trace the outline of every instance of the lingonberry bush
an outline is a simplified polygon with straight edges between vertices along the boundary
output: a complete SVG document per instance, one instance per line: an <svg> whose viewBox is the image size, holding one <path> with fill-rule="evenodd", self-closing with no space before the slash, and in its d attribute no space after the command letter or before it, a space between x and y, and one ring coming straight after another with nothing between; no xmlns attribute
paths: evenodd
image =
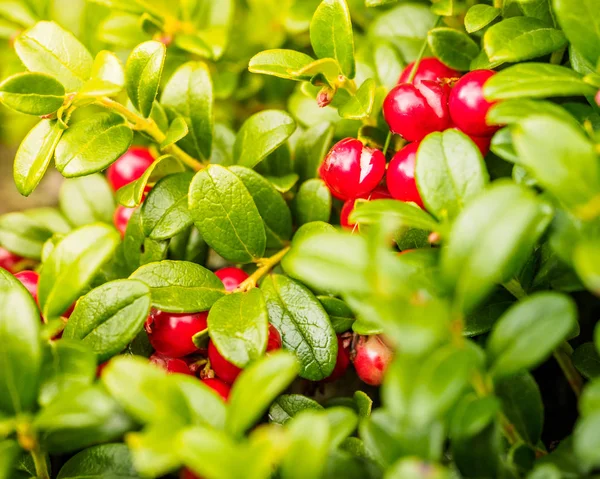
<svg viewBox="0 0 600 479"><path fill-rule="evenodd" d="M13 177L18 191L28 197L52 166L64 176L57 207L7 213L0 221L0 478L251 478L518 478L541 479L597 477L600 470L600 252L600 1L592 0L449 0L402 2L389 0L25 0L0 2L0 35L5 41L0 101L9 109L38 118L16 152ZM20 124L3 110L4 130Z"/></svg>

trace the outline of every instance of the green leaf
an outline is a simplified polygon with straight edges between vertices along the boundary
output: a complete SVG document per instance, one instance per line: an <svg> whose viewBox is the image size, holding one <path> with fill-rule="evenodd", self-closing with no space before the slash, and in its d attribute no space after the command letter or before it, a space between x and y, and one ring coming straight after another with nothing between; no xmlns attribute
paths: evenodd
<svg viewBox="0 0 600 479"><path fill-rule="evenodd" d="M58 397L67 395L70 387L85 387L91 385L96 376L96 357L84 344L66 339L59 341L52 341L45 345L41 371L40 375L42 379L39 392L38 401L41 406L46 406Z"/></svg>
<svg viewBox="0 0 600 479"><path fill-rule="evenodd" d="M30 410L35 404L42 358L42 351L39 337L40 325L39 311L32 297L28 292L12 275L0 272L2 281L0 285L0 340L3 352L0 356L0 411L11 414L16 414Z"/></svg>
<svg viewBox="0 0 600 479"><path fill-rule="evenodd" d="M163 43L156 41L148 41L137 46L131 53L128 58L125 68L126 87L129 98L136 109L146 118L150 115L153 103L157 95L166 54L166 48Z"/></svg>
<svg viewBox="0 0 600 479"><path fill-rule="evenodd" d="M565 35L559 30L547 26L543 21L530 17L514 17L505 19L489 28L484 35L483 45L489 60L493 62L518 62L533 59L553 52L565 46L567 42Z"/></svg>
<svg viewBox="0 0 600 479"><path fill-rule="evenodd" d="M267 241L267 248L281 248L292 235L292 218L290 210L282 195L273 187L269 181L259 174L248 168L240 166L232 166L228 169L241 179L253 199L261 217L263 219Z"/></svg>
<svg viewBox="0 0 600 479"><path fill-rule="evenodd" d="M64 131L56 120L41 120L27 135L22 142L19 147L16 154L13 167L13 175L17 189L23 196L29 196L38 185L45 173L53 157L57 145Z"/></svg>
<svg viewBox="0 0 600 479"><path fill-rule="evenodd" d="M63 85L53 77L49 75L38 73L21 73L12 76L3 81L0 85L0 101L6 106L16 111L23 113L37 116L48 115L57 111L62 105L65 98L65 90Z"/></svg>
<svg viewBox="0 0 600 479"><path fill-rule="evenodd" d="M45 318L50 319L60 316L80 297L82 292L88 287L100 269L113 255L120 241L118 232L113 228L100 224L92 224L77 229L67 235L54 249L44 264L40 277L38 292L38 298Z"/></svg>
<svg viewBox="0 0 600 479"><path fill-rule="evenodd" d="M0 441L0 479L11 479L13 473L14 475L14 467L17 460L22 451L17 441L15 440L3 439L5 440Z"/></svg>
<svg viewBox="0 0 600 479"><path fill-rule="evenodd" d="M87 176L78 178L68 179L62 183L59 194L59 202L61 210L70 223L76 227L98 222L103 222L108 224L112 224L115 207L115 202L111 188L104 176L100 174L94 174Z"/></svg>
<svg viewBox="0 0 600 479"><path fill-rule="evenodd" d="M266 235L261 216L250 194L239 177L222 166L216 165L211 165L196 174L190 187L189 198L190 211L196 225L207 243L218 253L225 258L233 262L247 263L260 258L264 255L266 244Z"/></svg>
<svg viewBox="0 0 600 479"><path fill-rule="evenodd" d="M169 259L188 261L200 264L204 264L208 253L208 246L203 239L195 226L192 226L172 238L169 243Z"/></svg>
<svg viewBox="0 0 600 479"><path fill-rule="evenodd" d="M428 231L435 231L440 225L430 214L413 204L395 200L381 199L363 202L358 201L350 216L350 220L357 223L370 225L373 224L378 224L385 218L392 218L398 222L400 226L407 226Z"/></svg>
<svg viewBox="0 0 600 479"><path fill-rule="evenodd" d="M266 157L284 143L292 134L296 128L295 120L286 112L278 110L265 110L255 114L246 120L238 132L233 149L233 157L236 164L252 168L262 161Z"/></svg>
<svg viewBox="0 0 600 479"><path fill-rule="evenodd" d="M242 368L252 361L259 359L265 353L268 335L268 316L267 307L262 292L258 289L253 289L246 293L239 292L224 296L213 305L208 316L208 328L211 339L223 357L230 362Z"/></svg>
<svg viewBox="0 0 600 479"><path fill-rule="evenodd" d="M106 283L88 293L79 300L65 328L63 337L69 339L79 339L96 354L99 363L103 362L122 351L135 337L142 328L149 313L151 304L150 289L143 282L132 280L119 280Z"/></svg>
<svg viewBox="0 0 600 479"><path fill-rule="evenodd" d="M56 479L80 479L85 476L91 479L139 479L139 476L134 467L128 447L124 444L106 444L92 447L84 450L71 457L62 467Z"/></svg>
<svg viewBox="0 0 600 479"><path fill-rule="evenodd" d="M307 181L302 184L294 200L294 208L296 223L302 225L311 222L319 221L328 222L330 218L332 205L332 199L330 191L322 180L314 178Z"/></svg>
<svg viewBox="0 0 600 479"><path fill-rule="evenodd" d="M474 5L470 7L465 16L464 22L465 28L468 33L472 33L480 30L486 27L501 15L501 10L485 4L480 4L478 5Z"/></svg>
<svg viewBox="0 0 600 479"><path fill-rule="evenodd" d="M166 258L169 245L169 241L156 241L146 237L144 234L141 222L140 207L133 212L128 222L122 244L123 258L128 272L131 273L141 266L150 263L161 261Z"/></svg>
<svg viewBox="0 0 600 479"><path fill-rule="evenodd" d="M593 0L553 0L553 11L561 28L567 37L571 45L575 48L590 62L595 66L598 62L600 55L600 5Z"/></svg>
<svg viewBox="0 0 600 479"><path fill-rule="evenodd" d="M453 129L449 129L441 133L433 133L427 136L421 143L417 152L417 159L415 171L416 182L422 199L427 209L440 219L455 218L469 201L482 192L489 180L489 175L480 152L476 145L463 133Z"/></svg>
<svg viewBox="0 0 600 479"><path fill-rule="evenodd" d="M131 279L136 279L145 283L151 288L152 305L160 310L177 313L206 311L220 298L225 294L222 282L210 271L199 265L185 261L171 261L167 260L143 265L131 275Z"/></svg>
<svg viewBox="0 0 600 479"><path fill-rule="evenodd" d="M493 290L494 285L506 282L519 271L531 253L535 244L547 226L552 216L551 207L524 187L505 182L496 182L474 201L467 205L455 221L449 238L442 248L441 265L441 275L447 284L454 286L456 305L468 314Z"/></svg>
<svg viewBox="0 0 600 479"><path fill-rule="evenodd" d="M529 116L541 114L545 115L547 114L553 116L570 123L579 128L577 120L562 107L549 101L535 100L521 98L519 99L502 101L497 103L491 108L486 116L486 121L491 124L504 125L515 123Z"/></svg>
<svg viewBox="0 0 600 479"><path fill-rule="evenodd" d="M593 342L586 342L576 348L572 355L572 360L573 364L584 377L588 379L593 379L600 376L600 356L597 351Z"/></svg>
<svg viewBox="0 0 600 479"><path fill-rule="evenodd" d="M376 43L374 53L373 51L375 65L379 82L388 90L392 89L396 85L404 67L406 66L398 51L390 42L381 40Z"/></svg>
<svg viewBox="0 0 600 479"><path fill-rule="evenodd" d="M201 381L198 381L196 377L192 376L179 374L174 377L186 399L192 413L192 422L200 426L209 425L216 429L224 429L226 413L226 405L221 396Z"/></svg>
<svg viewBox="0 0 600 479"><path fill-rule="evenodd" d="M490 100L496 100L527 97L536 98L541 98L553 96L594 95L596 89L583 81L582 75L568 68L557 65L538 63L523 63L506 68L489 79L484 86L484 96Z"/></svg>
<svg viewBox="0 0 600 479"><path fill-rule="evenodd" d="M268 408L271 403L292 381L298 373L299 369L296 359L293 355L285 352L276 352L252 364L241 373L233 386L230 397L226 421L226 429L233 437L241 437L262 415Z"/></svg>
<svg viewBox="0 0 600 479"><path fill-rule="evenodd" d="M486 301L465 317L464 332L465 336L476 336L490 331L493 325L508 308L508 307L514 303L514 297L503 288L501 287L496 289Z"/></svg>
<svg viewBox="0 0 600 479"><path fill-rule="evenodd" d="M91 73L91 78L84 85L78 95L86 97L111 96L118 94L122 90L125 85L125 73L122 65L119 59L114 53L104 50L98 53L95 57Z"/></svg>
<svg viewBox="0 0 600 479"><path fill-rule="evenodd" d="M360 120L367 118L371 115L375 98L376 88L375 79L369 78L364 82L356 92L355 95L350 97L350 99L338 108L338 112L341 117L345 119Z"/></svg>
<svg viewBox="0 0 600 479"><path fill-rule="evenodd" d="M355 320L354 314L347 304L338 298L326 296L317 296L318 299L328 315L332 326L337 335L350 330Z"/></svg>
<svg viewBox="0 0 600 479"><path fill-rule="evenodd" d="M202 38L196 32L189 34L178 34L175 36L174 43L177 47L183 50L207 59L212 59L212 52L210 48Z"/></svg>
<svg viewBox="0 0 600 479"><path fill-rule="evenodd" d="M313 49L318 58L332 58L338 61L344 75L351 79L355 77L356 69L354 54L354 43L350 13L346 0L323 0L318 7L313 16L310 26L310 38Z"/></svg>
<svg viewBox="0 0 600 479"><path fill-rule="evenodd" d="M472 60L479 54L479 47L467 34L452 28L442 27L429 30L427 40L433 54L445 64L451 68L461 71L468 71Z"/></svg>
<svg viewBox="0 0 600 479"><path fill-rule="evenodd" d="M577 312L574 302L567 296L559 293L549 292L536 293L512 306L498 321L492 331L487 343L488 356L492 366L492 372L497 376L507 376L536 366L546 359L557 346L568 337L577 324Z"/></svg>
<svg viewBox="0 0 600 479"><path fill-rule="evenodd" d="M316 410L322 410L323 408L318 402L305 396L298 394L285 394L278 397L272 404L269 410L269 421L278 424L284 424L301 412L309 409Z"/></svg>
<svg viewBox="0 0 600 479"><path fill-rule="evenodd" d="M56 148L55 155L56 168L66 177L72 177L83 176L103 170L120 157L129 147L133 138L133 133L127 124L125 118L118 114L111 112L105 112L92 115L74 123L62 136Z"/></svg>
<svg viewBox="0 0 600 479"><path fill-rule="evenodd" d="M600 293L600 256L598 252L597 243L595 240L581 241L575 248L573 259L575 269L578 275L589 290L598 296Z"/></svg>
<svg viewBox="0 0 600 479"><path fill-rule="evenodd" d="M194 156L206 160L211 157L213 138L213 87L208 66L202 62L188 62L177 69L165 86L161 98L161 103L165 106L171 108L185 119L190 133L179 141L179 145Z"/></svg>
<svg viewBox="0 0 600 479"><path fill-rule="evenodd" d="M333 371L337 356L337 338L328 316L321 304L306 287L283 275L271 275L263 280L261 288L265 296L269 315L269 321L275 326L282 336L283 348L295 352L301 367L300 372L301 377L315 381L328 377Z"/></svg>
<svg viewBox="0 0 600 479"><path fill-rule="evenodd" d="M189 129L187 124L185 120L181 117L176 117L173 121L169 127L168 131L166 132L165 139L160 145L161 150L163 150L169 146L179 141L183 138L189 133Z"/></svg>
<svg viewBox="0 0 600 479"><path fill-rule="evenodd" d="M142 431L129 434L126 438L126 443L130 450L135 469L144 477L160 477L180 467L181 463L176 451L172 446L179 437L181 430L181 425L168 422L164 423L152 423Z"/></svg>
<svg viewBox="0 0 600 479"><path fill-rule="evenodd" d="M450 472L442 466L410 457L401 459L393 464L388 470L385 476L386 479L449 479L452 477Z"/></svg>
<svg viewBox="0 0 600 479"><path fill-rule="evenodd" d="M92 71L93 59L89 52L72 34L53 22L41 21L36 24L30 29L22 33L15 41L15 49L18 56L29 71L43 73L53 76L63 85L68 92L78 91L88 79Z"/></svg>
<svg viewBox="0 0 600 479"><path fill-rule="evenodd" d="M141 208L141 220L145 236L157 241L169 239L192 225L192 218L188 209L188 191L193 175L190 171L167 176L158 181L148 195Z"/></svg>
<svg viewBox="0 0 600 479"><path fill-rule="evenodd" d="M330 426L330 434L329 443L331 448L337 447L356 430L358 423L358 417L354 409L354 404L352 407L336 406L325 409L323 413L326 417Z"/></svg>
<svg viewBox="0 0 600 479"><path fill-rule="evenodd" d="M581 463L581 467L586 470L592 469L600 464L600 447L598 431L600 427L600 413L597 412L578 421L574 430L573 443L574 452Z"/></svg>
<svg viewBox="0 0 600 479"><path fill-rule="evenodd" d="M303 53L294 50L274 49L260 52L250 59L248 70L253 73L257 73L270 75L286 79L302 81L310 81L310 75L302 76L295 73L311 63L315 61L313 58Z"/></svg>
<svg viewBox="0 0 600 479"><path fill-rule="evenodd" d="M318 169L330 146L334 132L334 128L332 124L328 122L323 122L313 126L301 134L296 145L294 164L295 171L298 173L302 181L318 177Z"/></svg>

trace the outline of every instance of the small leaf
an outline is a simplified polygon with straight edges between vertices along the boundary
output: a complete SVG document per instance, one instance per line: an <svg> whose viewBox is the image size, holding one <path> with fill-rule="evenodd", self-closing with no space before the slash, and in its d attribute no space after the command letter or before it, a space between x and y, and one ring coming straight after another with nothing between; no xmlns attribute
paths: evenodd
<svg viewBox="0 0 600 479"><path fill-rule="evenodd" d="M175 36L174 43L177 47L183 50L207 59L212 59L212 50L198 34L190 33L192 34L186 34L182 33Z"/></svg>
<svg viewBox="0 0 600 479"><path fill-rule="evenodd" d="M434 55L449 67L461 71L468 71L472 60L479 54L479 46L466 34L453 28L439 27L429 31L427 39L430 47Z"/></svg>
<svg viewBox="0 0 600 479"><path fill-rule="evenodd" d="M294 164L295 171L299 174L302 181L318 177L317 171L331 144L334 132L334 128L332 124L328 122L323 122L313 126L301 134L296 145Z"/></svg>
<svg viewBox="0 0 600 479"><path fill-rule="evenodd" d="M0 85L0 101L6 106L16 111L23 113L37 116L48 115L57 111L62 105L65 98L65 90L63 85L52 76L40 73L21 73L12 76L3 81Z"/></svg>
<svg viewBox="0 0 600 479"><path fill-rule="evenodd" d="M132 272L141 266L150 263L160 261L166 258L169 245L169 241L156 241L145 237L141 220L140 207L133 212L128 222L122 244L123 258L128 272Z"/></svg>
<svg viewBox="0 0 600 479"><path fill-rule="evenodd" d="M201 381L194 376L180 374L174 376L179 387L186 399L192 413L192 420L194 424L201 425L209 425L216 429L224 429L226 413L226 406L222 397L211 388Z"/></svg>
<svg viewBox="0 0 600 479"><path fill-rule="evenodd" d="M93 65L90 79L84 85L79 95L86 97L111 96L118 94L125 85L125 73L122 65L119 59L114 53L104 50L96 55Z"/></svg>
<svg viewBox="0 0 600 479"><path fill-rule="evenodd" d="M176 117L171 124L166 134L165 139L160 145L161 150L163 150L169 146L177 142L186 136L189 132L187 124L182 117Z"/></svg>
<svg viewBox="0 0 600 479"><path fill-rule="evenodd" d="M596 467L600 464L600 445L598 435L598 431L600 427L600 413L596 412L578 421L575 428L573 438L573 448L578 460L581 461L580 467L586 470Z"/></svg>
<svg viewBox="0 0 600 479"><path fill-rule="evenodd" d="M93 174L88 176L78 178L68 179L62 183L59 194L59 202L61 210L71 224L77 227L97 222L103 222L108 224L112 224L115 207L114 197L111 189L107 181L103 175L99 174Z"/></svg>
<svg viewBox="0 0 600 479"><path fill-rule="evenodd" d="M349 100L339 107L338 111L341 117L345 119L359 120L367 118L371 115L375 98L376 87L375 80L370 78L364 82L356 92L354 96L351 96Z"/></svg>
<svg viewBox="0 0 600 479"><path fill-rule="evenodd" d="M486 27L501 15L501 10L485 4L481 4L477 5L473 5L467 12L464 20L465 28L468 33L472 33L480 30Z"/></svg>
<svg viewBox="0 0 600 479"><path fill-rule="evenodd" d="M572 355L572 360L573 364L584 377L588 379L593 379L600 376L600 356L596 350L593 342L586 342L576 348Z"/></svg>
<svg viewBox="0 0 600 479"><path fill-rule="evenodd" d="M83 176L103 170L120 157L129 147L133 138L133 133L122 116L111 112L104 112L95 114L73 124L62 136L56 148L55 155L56 168L66 177L72 177Z"/></svg>
<svg viewBox="0 0 600 479"><path fill-rule="evenodd" d="M486 116L486 121L491 124L502 125L506 125L519 122L529 116L541 114L545 115L547 114L571 123L579 129L579 124L576 119L563 108L556 104L549 101L520 98L519 99L502 101L497 103L491 108ZM497 135L494 135L495 140Z"/></svg>
<svg viewBox="0 0 600 479"><path fill-rule="evenodd" d="M324 83L332 87L337 87L341 73L340 66L336 59L330 58L323 58L318 60L313 61L294 72L295 76L302 79L306 79L316 84L321 85Z"/></svg>
<svg viewBox="0 0 600 479"><path fill-rule="evenodd" d="M160 83L161 76L166 54L166 48L163 43L156 41L148 41L137 46L130 54L125 68L126 86L127 92L130 99L135 108L146 118L150 115L153 103L156 97Z"/></svg>
<svg viewBox="0 0 600 479"><path fill-rule="evenodd" d="M436 220L430 215L416 205L395 200L382 199L363 202L357 202L350 216L351 221L362 224L377 224L381 222L383 218L392 218L397 221L401 225L428 231L435 231L439 226Z"/></svg>
<svg viewBox="0 0 600 479"><path fill-rule="evenodd" d="M281 78L302 81L307 81L311 79L310 75L302 76L295 73L314 61L313 58L303 53L293 50L274 49L260 52L250 59L248 68L250 72L271 75Z"/></svg>
<svg viewBox="0 0 600 479"><path fill-rule="evenodd" d="M578 275L589 290L600 297L600 256L598 252L597 244L596 240L581 241L576 247L573 258L574 266Z"/></svg>
<svg viewBox="0 0 600 479"><path fill-rule="evenodd" d="M262 292L258 289L253 289L246 293L239 292L227 295L218 300L211 308L208 318L208 328L211 340L225 359L239 367L243 368L250 362L256 360L262 356L266 350L268 333L268 316L267 307Z"/></svg>
<svg viewBox="0 0 600 479"><path fill-rule="evenodd" d="M73 456L63 465L58 474L57 479L76 479L87 476L94 479L139 479L139 476L134 467L128 447L124 444L106 444L89 448L82 451Z"/></svg>
<svg viewBox="0 0 600 479"><path fill-rule="evenodd" d="M34 216L39 210L27 210L26 212L20 213L10 213L0 216L0 243L3 247L17 255L33 259L40 259L44 243L49 239L57 232L66 233L70 228L63 218L61 218L64 225L57 224L58 228L53 230ZM60 217L60 214L54 216Z"/></svg>
<svg viewBox="0 0 600 479"><path fill-rule="evenodd" d="M131 275L131 279L136 279L145 283L151 288L152 305L160 310L179 313L207 311L220 298L225 294L222 282L212 272L197 264L184 261L162 261L142 266Z"/></svg>
<svg viewBox="0 0 600 479"><path fill-rule="evenodd" d="M279 193L286 193L292 189L296 184L299 180L299 174L291 173L280 177L270 176L264 176Z"/></svg>
<svg viewBox="0 0 600 479"><path fill-rule="evenodd" d="M318 402L305 396L298 394L285 394L280 396L274 401L269 410L269 417L270 421L279 424L284 424L301 412L308 409L318 410L322 410L323 408Z"/></svg>
<svg viewBox="0 0 600 479"><path fill-rule="evenodd" d="M331 214L332 202L331 194L324 182L320 179L311 179L302 184L294 200L294 208L296 223L302 225L310 222L319 221L328 222Z"/></svg>
<svg viewBox="0 0 600 479"><path fill-rule="evenodd" d="M553 11L560 26L567 37L571 45L579 51L590 62L595 66L600 58L600 5L594 0L553 0Z"/></svg>
<svg viewBox="0 0 600 479"><path fill-rule="evenodd" d="M347 304L338 298L326 296L317 296L318 299L328 315L332 326L337 335L350 330L355 320L354 314Z"/></svg>

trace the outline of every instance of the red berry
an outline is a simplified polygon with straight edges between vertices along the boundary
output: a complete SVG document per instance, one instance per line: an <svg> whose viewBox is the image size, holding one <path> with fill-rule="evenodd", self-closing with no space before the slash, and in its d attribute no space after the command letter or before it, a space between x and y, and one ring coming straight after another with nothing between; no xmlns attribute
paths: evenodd
<svg viewBox="0 0 600 479"><path fill-rule="evenodd" d="M363 381L367 384L374 386L378 386L382 383L385 372L393 356L391 349L387 346L379 336L362 336L359 341L356 347L356 354L353 362L358 376Z"/></svg>
<svg viewBox="0 0 600 479"><path fill-rule="evenodd" d="M368 193L375 188L384 176L386 160L382 152L363 145L358 139L346 138L333 146L325 158L319 170L321 176L334 196L344 200L358 197Z"/></svg>
<svg viewBox="0 0 600 479"><path fill-rule="evenodd" d="M208 350L208 356L212 368L216 376L227 383L232 384L240 373L242 369L229 362L221 355L212 341L209 341Z"/></svg>
<svg viewBox="0 0 600 479"><path fill-rule="evenodd" d="M468 135L478 148L484 158L490 150L491 141L492 137L488 136L480 136Z"/></svg>
<svg viewBox="0 0 600 479"><path fill-rule="evenodd" d="M215 391L226 401L228 400L231 388L228 384L218 379L214 378L207 378L202 380L203 383Z"/></svg>
<svg viewBox="0 0 600 479"><path fill-rule="evenodd" d="M419 86L406 83L398 85L390 91L384 101L383 108L384 116L392 132L402 135L407 141L419 141L428 134L435 131L443 131L449 126L450 120L447 103L449 86L423 79Z"/></svg>
<svg viewBox="0 0 600 479"><path fill-rule="evenodd" d="M354 231L355 223L350 222L349 217L355 206L357 199L349 199L343 205L340 214L340 224L343 228ZM389 199L393 198L385 185L378 185L372 192L360 198L367 201L381 199Z"/></svg>
<svg viewBox="0 0 600 479"><path fill-rule="evenodd" d="M486 116L490 108L496 102L490 102L485 99L483 95L483 86L486 81L497 72L490 70L475 70L464 75L454 86L451 91L448 104L451 117L454 124L462 131L469 135L482 136L490 136L500 128L493 125L491 126L486 123Z"/></svg>
<svg viewBox="0 0 600 479"><path fill-rule="evenodd" d="M599 89L595 97L595 100L598 106L600 106L600 91Z"/></svg>
<svg viewBox="0 0 600 479"><path fill-rule="evenodd" d="M120 205L118 205L114 212L113 219L114 225L121 234L121 236L124 236L129 221L131 217L135 210L135 208L130 208Z"/></svg>
<svg viewBox="0 0 600 479"><path fill-rule="evenodd" d="M215 271L215 275L221 280L225 288L225 290L230 292L236 289L243 281L250 276L243 270L239 268L233 267L226 267Z"/></svg>
<svg viewBox="0 0 600 479"><path fill-rule="evenodd" d="M197 347L193 344L192 337L197 333L206 329L208 312L177 314L153 310L147 320L145 325L151 345L160 354L168 357L175 358L183 357L196 351Z"/></svg>
<svg viewBox="0 0 600 479"><path fill-rule="evenodd" d="M3 268L12 273L14 273L17 265L21 262L24 258L14 254L5 249L0 247L0 267Z"/></svg>
<svg viewBox="0 0 600 479"><path fill-rule="evenodd" d="M332 372L324 381L328 382L332 382L342 377L345 373L350 363L350 355L348 349L344 347L343 341L341 337L337 336L338 347L338 351L335 366Z"/></svg>
<svg viewBox="0 0 600 479"><path fill-rule="evenodd" d="M156 365L169 373L176 373L190 375L194 375L185 361L181 359L164 356L157 353L155 353L148 359L151 363Z"/></svg>
<svg viewBox="0 0 600 479"><path fill-rule="evenodd" d="M154 159L147 148L135 147L130 149L125 153L110 166L107 171L107 178L112 187L115 191L124 186L140 178L146 170L154 161Z"/></svg>
<svg viewBox="0 0 600 479"><path fill-rule="evenodd" d="M96 371L96 377L98 377L99 378L102 374L103 371L109 363L109 360L98 365Z"/></svg>
<svg viewBox="0 0 600 479"><path fill-rule="evenodd" d="M416 153L419 146L419 142L413 142L405 146L395 154L389 164L386 176L387 187L394 198L405 202L413 202L422 208L425 208L416 185L415 176Z"/></svg>
<svg viewBox="0 0 600 479"><path fill-rule="evenodd" d="M276 350L281 349L282 345L282 341L281 336L278 330L271 324L269 324L268 334L268 338L266 350L267 353Z"/></svg>
<svg viewBox="0 0 600 479"><path fill-rule="evenodd" d="M34 271L21 271L23 272L16 273L15 276L25 287L30 293L38 305L38 292L39 274Z"/></svg>
<svg viewBox="0 0 600 479"><path fill-rule="evenodd" d="M462 76L459 72L446 66L435 57L429 57L421 60L417 69L413 82L415 85L419 85L423 80L435 81L439 82L447 78L456 78ZM403 71L397 83L408 83L415 62L412 62Z"/></svg>
<svg viewBox="0 0 600 479"><path fill-rule="evenodd" d="M181 470L180 474L179 479L204 479L201 477L196 475L188 469L186 468L185 468Z"/></svg>

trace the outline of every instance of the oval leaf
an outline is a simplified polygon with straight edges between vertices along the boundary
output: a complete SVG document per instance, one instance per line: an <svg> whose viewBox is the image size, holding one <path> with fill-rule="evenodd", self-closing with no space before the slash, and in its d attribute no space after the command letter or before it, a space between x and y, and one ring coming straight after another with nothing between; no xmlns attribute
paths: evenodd
<svg viewBox="0 0 600 479"><path fill-rule="evenodd" d="M296 223L299 225L317 221L328 222L331 216L332 200L331 194L325 183L320 179L312 179L302 183L294 201L294 208Z"/></svg>
<svg viewBox="0 0 600 479"><path fill-rule="evenodd" d="M433 54L445 64L451 68L461 71L468 71L472 60L479 54L479 46L467 34L452 28L441 27L430 30L428 34L427 40Z"/></svg>
<svg viewBox="0 0 600 479"><path fill-rule="evenodd" d="M313 58L303 53L294 50L274 49L260 52L250 59L248 68L250 72L271 75L281 78L300 81L302 80L307 81L311 79L310 75L302 76L295 73L314 61Z"/></svg>
<svg viewBox="0 0 600 479"><path fill-rule="evenodd" d="M71 457L62 467L56 479L79 479L82 477L87 477L95 479L139 479L140 477L135 470L128 447L124 444L108 444L104 445L96 446L84 450Z"/></svg>
<svg viewBox="0 0 600 479"><path fill-rule="evenodd" d="M136 109L146 118L150 115L153 103L156 97L160 83L161 76L166 54L166 48L163 43L156 41L148 41L137 46L131 53L127 61L125 69L126 87L129 98Z"/></svg>
<svg viewBox="0 0 600 479"><path fill-rule="evenodd" d="M97 222L101 222L112 224L115 207L114 197L111 189L107 181L103 175L99 174L94 174L88 176L64 180L59 193L59 202L61 210L72 225L77 226L82 226Z"/></svg>
<svg viewBox="0 0 600 479"><path fill-rule="evenodd" d="M5 106L22 113L39 116L52 114L62 106L65 96L65 90L63 85L53 77L49 75L38 73L21 73L8 78L0 84L0 100Z"/></svg>

